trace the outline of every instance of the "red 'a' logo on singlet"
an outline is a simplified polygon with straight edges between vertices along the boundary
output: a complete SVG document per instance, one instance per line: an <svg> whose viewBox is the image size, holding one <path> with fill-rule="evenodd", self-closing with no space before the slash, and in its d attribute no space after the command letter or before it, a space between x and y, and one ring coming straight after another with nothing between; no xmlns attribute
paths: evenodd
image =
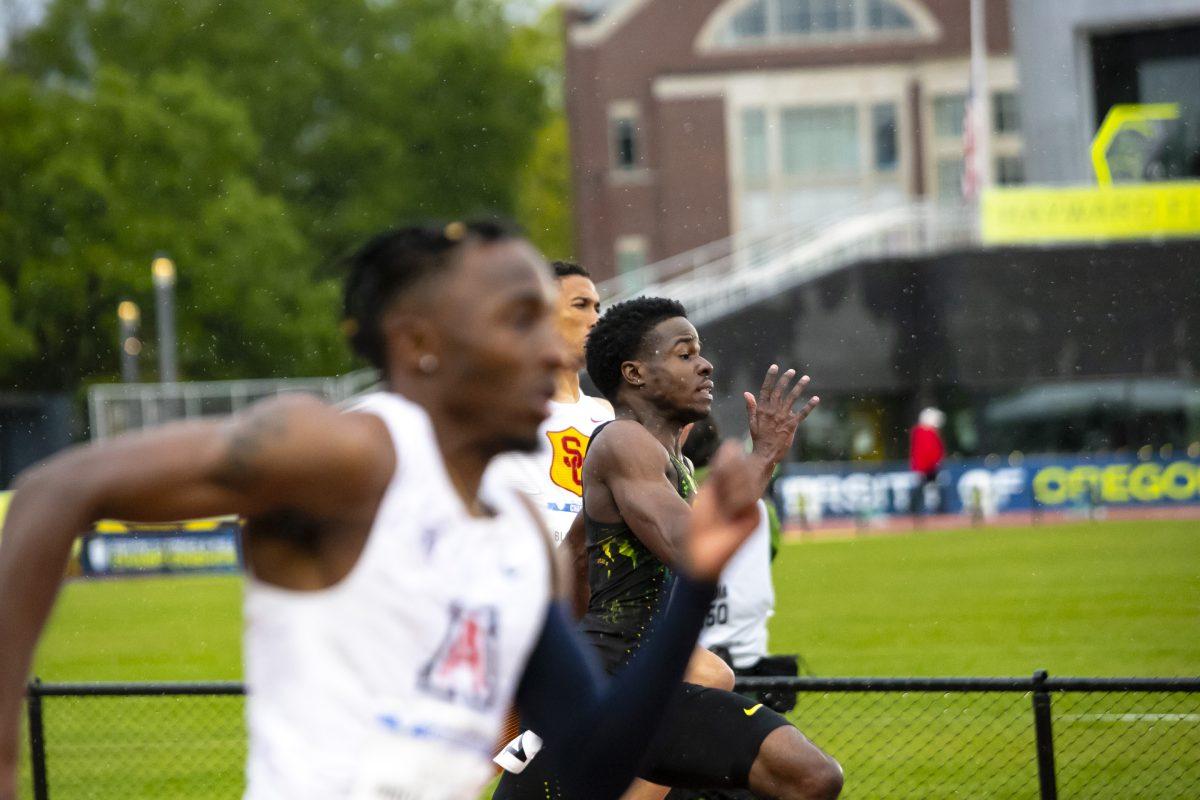
<svg viewBox="0 0 1200 800"><path fill-rule="evenodd" d="M548 431L546 434L551 444L553 454L551 463L550 474L551 481L558 486L582 498L582 466L590 438L573 426L561 431Z"/></svg>
<svg viewBox="0 0 1200 800"><path fill-rule="evenodd" d="M451 603L449 627L434 656L421 670L419 684L422 689L450 702L462 703L476 709L486 709L495 702L496 686L495 676L497 647L498 612L494 606L467 608L457 603Z"/></svg>

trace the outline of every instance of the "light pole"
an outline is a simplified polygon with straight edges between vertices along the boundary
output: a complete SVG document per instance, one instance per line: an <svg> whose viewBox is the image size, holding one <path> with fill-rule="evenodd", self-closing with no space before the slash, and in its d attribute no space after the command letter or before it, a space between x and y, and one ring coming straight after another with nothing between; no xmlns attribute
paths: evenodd
<svg viewBox="0 0 1200 800"><path fill-rule="evenodd" d="M120 364L122 381L128 383L139 382L139 356L143 345L138 337L138 331L140 320L140 311L136 303L125 299L118 305Z"/></svg>
<svg viewBox="0 0 1200 800"><path fill-rule="evenodd" d="M160 382L173 383L178 380L176 341L174 290L175 284L175 264L166 254L159 252L152 261L152 271L156 300L156 309L158 333L159 377Z"/></svg>

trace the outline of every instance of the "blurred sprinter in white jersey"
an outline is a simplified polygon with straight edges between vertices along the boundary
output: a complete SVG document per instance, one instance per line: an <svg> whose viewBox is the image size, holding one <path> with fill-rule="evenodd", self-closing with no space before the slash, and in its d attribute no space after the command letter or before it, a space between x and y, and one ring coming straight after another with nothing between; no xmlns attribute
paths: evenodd
<svg viewBox="0 0 1200 800"><path fill-rule="evenodd" d="M538 450L528 453L508 453L494 460L485 476L485 484L504 480L526 494L540 511L557 545L561 543L582 506L581 470L584 456L594 428L614 417L612 405L607 400L583 394L580 384L580 373L583 369L586 337L600 316L600 298L586 269L574 263L559 261L552 263L558 291L554 313L555 325L566 346L566 366L558 372L554 396L549 406L550 414L538 431Z"/></svg>
<svg viewBox="0 0 1200 800"><path fill-rule="evenodd" d="M354 350L381 370L385 387L344 411L303 395L268 399L237 415L178 423L69 450L21 476L0 537L0 800L16 799L20 714L36 641L50 612L75 537L101 518L156 522L236 513L247 521L242 543L247 565L244 644L248 746L246 800L474 800L491 773L490 755L504 714L513 705L558 748L542 757L572 796L614 800L628 787L685 670L722 567L756 524L754 465L734 449L723 450L713 491L701 492L686 533L684 569L661 620L634 661L606 682L574 630L552 547L535 512L517 492L480 490L485 467L500 452L533 449L565 359L553 319L554 295L547 265L530 243L501 224L485 221L398 229L374 237L349 260L344 303Z"/></svg>

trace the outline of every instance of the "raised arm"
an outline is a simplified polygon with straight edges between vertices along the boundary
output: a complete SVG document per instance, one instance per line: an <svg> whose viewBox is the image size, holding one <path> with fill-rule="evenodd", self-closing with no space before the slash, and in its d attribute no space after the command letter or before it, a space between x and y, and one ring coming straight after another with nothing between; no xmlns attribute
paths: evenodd
<svg viewBox="0 0 1200 800"><path fill-rule="evenodd" d="M242 415L219 420L176 424L102 443L74 448L19 476L0 542L0 725L0 800L14 797L19 713L34 647L53 604L74 539L99 519L114 518L135 521L162 521L227 514L251 517L284 508L324 520L343 518L365 504L376 505L396 464L386 431L375 417L342 413L313 398L292 396L263 402Z"/></svg>

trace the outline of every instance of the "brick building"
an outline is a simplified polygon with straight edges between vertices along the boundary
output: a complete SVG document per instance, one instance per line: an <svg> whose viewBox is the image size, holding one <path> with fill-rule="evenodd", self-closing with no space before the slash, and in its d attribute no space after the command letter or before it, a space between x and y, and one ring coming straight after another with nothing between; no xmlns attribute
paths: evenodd
<svg viewBox="0 0 1200 800"><path fill-rule="evenodd" d="M963 161L963 108L969 84L969 4L964 0L577 0L566 12L566 101L571 133L578 258L602 280L731 235L924 196L959 200ZM993 169L997 183L1021 182L1023 173L1007 0L990 0L987 31Z"/></svg>

